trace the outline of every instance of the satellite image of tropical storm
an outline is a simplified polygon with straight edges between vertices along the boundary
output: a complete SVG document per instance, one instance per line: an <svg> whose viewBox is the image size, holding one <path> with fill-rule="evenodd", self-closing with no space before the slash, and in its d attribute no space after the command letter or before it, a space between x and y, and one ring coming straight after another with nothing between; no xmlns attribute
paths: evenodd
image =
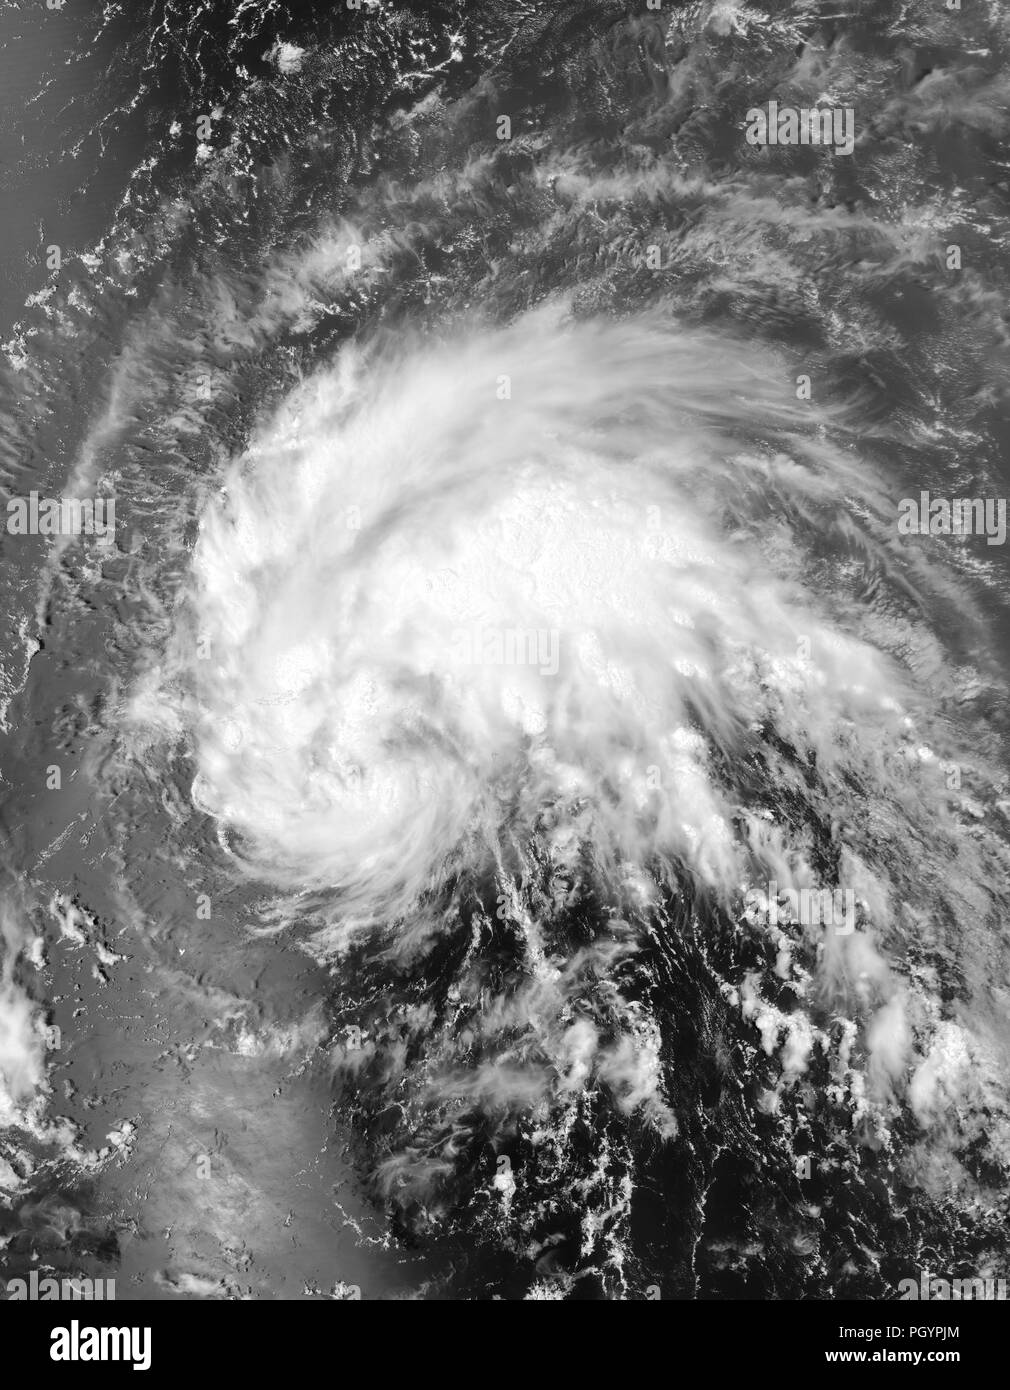
<svg viewBox="0 0 1010 1390"><path fill-rule="evenodd" d="M1010 1253L1010 621L1006 502L1010 491L1010 7L1000 0L11 0L0 9L0 478L0 646L0 1272L5 1300L62 1300L66 1359L88 1359L80 1322L125 1302L605 1301L909 1303L1005 1299Z"/></svg>

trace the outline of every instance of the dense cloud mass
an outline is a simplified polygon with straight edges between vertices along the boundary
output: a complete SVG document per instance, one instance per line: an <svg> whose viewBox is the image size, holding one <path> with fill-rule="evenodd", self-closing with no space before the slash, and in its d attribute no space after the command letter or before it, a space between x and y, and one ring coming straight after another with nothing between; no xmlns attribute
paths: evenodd
<svg viewBox="0 0 1010 1390"><path fill-rule="evenodd" d="M12 1268L115 1275L139 1297L519 1298L894 1298L905 1276L1004 1273L1010 1151L1005 568L995 500L1005 496L1008 21L1002 10L732 3L298 7L152 2L129 16L19 20L44 72L56 42L97 77L41 134L110 179L85 200L99 227L66 234L60 269L9 317L3 467L7 496L114 500L114 535L3 535L11 609L2 688L8 877L0 920L0 1241ZM949 525L954 499L980 499L975 533Z"/></svg>

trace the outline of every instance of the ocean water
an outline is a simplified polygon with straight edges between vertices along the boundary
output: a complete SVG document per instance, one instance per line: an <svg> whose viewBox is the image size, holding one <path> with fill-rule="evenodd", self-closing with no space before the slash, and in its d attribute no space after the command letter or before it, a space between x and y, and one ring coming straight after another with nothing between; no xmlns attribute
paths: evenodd
<svg viewBox="0 0 1010 1390"><path fill-rule="evenodd" d="M996 535L908 534L902 499L1006 499L1008 17L997 4L710 4L314 5L156 4L8 8L0 19L4 85L4 496L115 500L112 536L0 535L4 587L0 1015L0 1276L36 1269L116 1279L117 1298L630 1299L896 1298L902 1277L1005 1274L1009 1130L1005 548ZM852 111L852 150L747 142L748 111L769 103ZM845 920L809 920L809 895L827 892Z"/></svg>

